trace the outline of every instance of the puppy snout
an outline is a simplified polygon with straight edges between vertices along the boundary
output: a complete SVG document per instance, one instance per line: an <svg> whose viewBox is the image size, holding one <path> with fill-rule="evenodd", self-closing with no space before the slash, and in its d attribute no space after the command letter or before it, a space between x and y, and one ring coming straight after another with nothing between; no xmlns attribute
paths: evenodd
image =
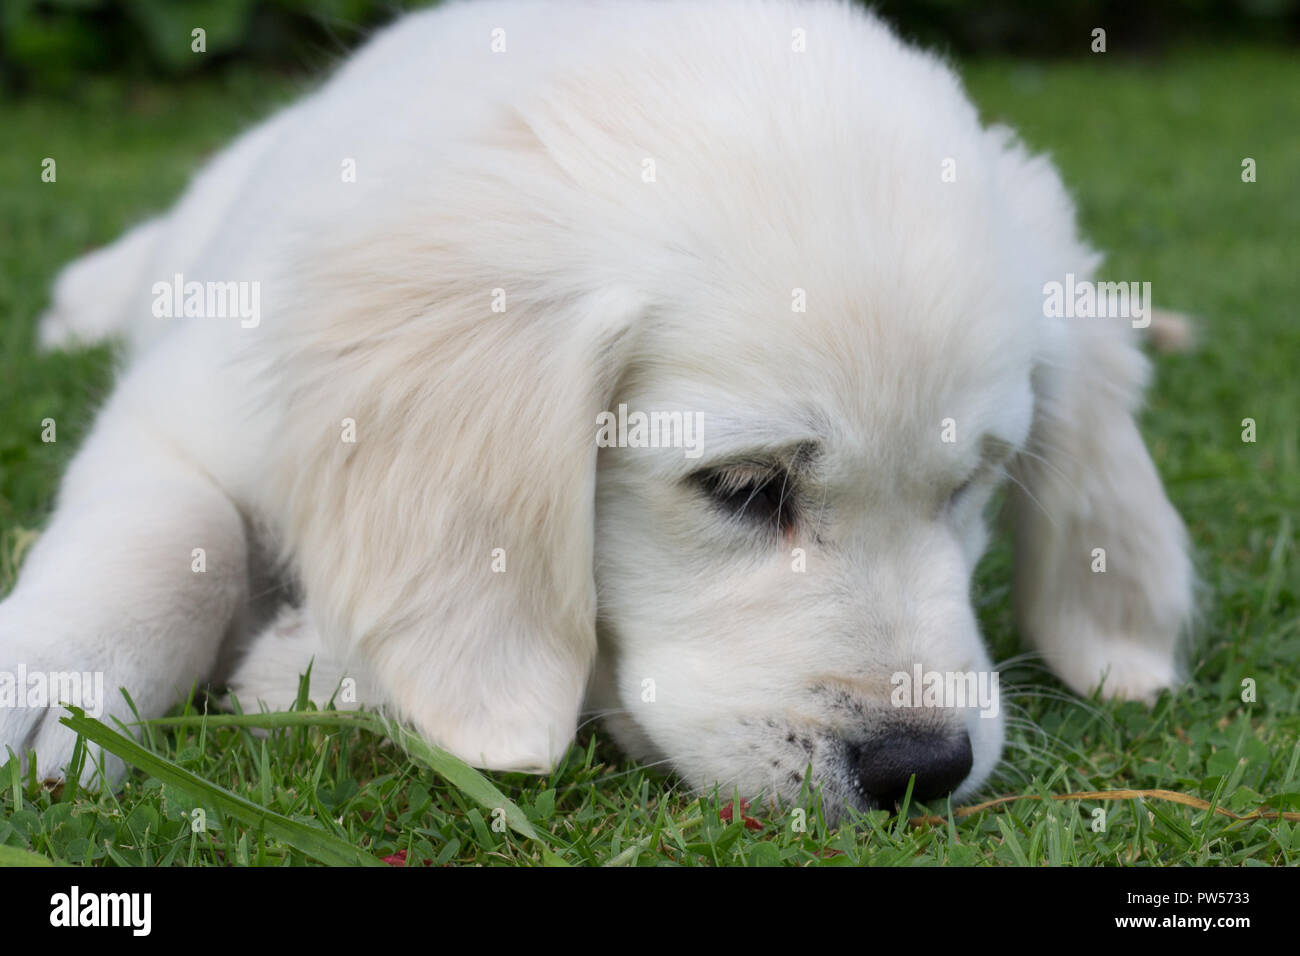
<svg viewBox="0 0 1300 956"><path fill-rule="evenodd" d="M850 773L855 774L860 791L878 806L891 806L903 798L912 774L917 775L912 798L922 801L943 797L952 792L970 773L973 761L971 740L965 731L950 736L903 732L890 733L861 744L850 745L848 755Z"/></svg>

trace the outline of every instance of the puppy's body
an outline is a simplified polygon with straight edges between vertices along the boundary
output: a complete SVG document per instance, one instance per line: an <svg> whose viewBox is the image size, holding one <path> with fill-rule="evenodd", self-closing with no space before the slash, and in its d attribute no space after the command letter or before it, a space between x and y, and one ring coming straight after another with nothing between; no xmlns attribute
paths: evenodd
<svg viewBox="0 0 1300 956"><path fill-rule="evenodd" d="M1049 163L1028 157L1004 130L984 131L951 72L852 8L822 3L622 4L617 7L483 2L408 17L376 38L319 91L243 136L205 170L173 210L64 272L41 332L47 342L125 332L135 358L63 483L55 516L0 611L0 661L53 670L102 670L152 716L192 682L217 677L221 652L262 627L249 555L276 550L303 601L246 654L232 684L241 698L287 704L310 657L333 678L345 674L436 742L485 768L543 769L568 745L600 646L589 706L614 711L614 731L637 756L666 758L691 781L792 798L806 781L826 786L832 809L883 802L878 766L901 747L937 752L968 736L969 748L932 773L937 789L974 790L998 761L1002 723L961 707L907 713L889 706L893 672L990 670L969 603L969 578L986 540L981 510L1007 468L1015 472L1021 624L1070 686L1144 698L1175 680L1174 649L1191 591L1183 535L1131 419L1147 371L1127 321L1043 318L1043 282L1093 273L1099 258L1076 237L1072 205ZM703 414L705 453L696 461L670 448L595 448L596 415L619 406ZM258 282L260 320L152 318L156 282ZM0 741L37 750L41 772L58 772L73 743L52 713L0 712ZM1107 550L1107 573L1092 572L1093 549Z"/></svg>

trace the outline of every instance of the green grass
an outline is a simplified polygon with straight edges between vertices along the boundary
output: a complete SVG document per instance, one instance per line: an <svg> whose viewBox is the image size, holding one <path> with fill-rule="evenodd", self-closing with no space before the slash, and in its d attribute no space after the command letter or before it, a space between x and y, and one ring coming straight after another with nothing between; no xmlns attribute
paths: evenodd
<svg viewBox="0 0 1300 956"><path fill-rule="evenodd" d="M1188 52L1159 64L1135 64L1110 56L1059 64L978 63L963 71L985 117L1014 123L1032 146L1052 152L1080 204L1085 231L1108 254L1107 277L1151 279L1159 304L1201 316L1201 346L1191 353L1161 357L1143 428L1171 495L1188 522L1203 582L1203 614L1187 688L1148 707L1076 700L1040 669L1022 666L1002 675L1014 716L1004 768L987 794L1048 795L1123 788L1166 788L1234 810L1300 810L1300 612L1296 544L1300 497L1297 415L1300 406L1300 108L1300 62L1276 52ZM752 810L761 830L720 818L725 797L696 799L677 782L624 762L594 727L585 727L559 770L547 776L491 775L491 782L414 740L403 750L374 725L329 712L274 719L268 737L230 718L203 723L201 697L176 713L183 719L149 727L126 786L114 794L47 786L0 765L0 863L32 853L57 862L130 865L313 864L353 851L418 863L855 864L1294 864L1300 861L1299 823L1231 818L1161 801L1024 800L955 821L917 827L884 811L867 814L858 827L827 832L814 810L802 832L791 814ZM237 130L295 92L284 80L248 76L172 88L85 87L74 100L27 100L0 105L7 145L0 163L0 587L10 586L21 550L45 519L60 471L110 385L113 358L106 349L42 357L32 346L32 327L57 266L168 203L200 160ZM1009 550L999 540L979 573L976 604L997 659L1018 653L1009 602ZM58 184L39 183L40 160L58 159ZM1258 183L1242 184L1239 164L1248 155L1258 162ZM40 442L40 421L58 421L58 443ZM1257 421L1258 442L1241 442L1241 420ZM1256 682L1256 701L1241 700L1246 677ZM1103 832L1091 826L1098 806L1108 810Z"/></svg>

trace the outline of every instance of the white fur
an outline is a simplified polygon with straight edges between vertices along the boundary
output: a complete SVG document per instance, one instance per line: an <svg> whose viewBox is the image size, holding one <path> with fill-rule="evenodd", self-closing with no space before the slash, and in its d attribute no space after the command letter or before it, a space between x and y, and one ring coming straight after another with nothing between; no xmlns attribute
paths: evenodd
<svg viewBox="0 0 1300 956"><path fill-rule="evenodd" d="M1005 129L985 130L947 66L898 42L877 20L845 4L739 1L722 3L471 3L408 16L375 38L317 92L249 132L210 164L172 211L67 268L41 330L46 343L123 331L134 343L133 361L63 483L56 513L0 612L0 667L103 669L149 715L162 714L191 683L220 677L221 652L256 630L253 554L272 548L303 597L246 654L229 684L243 701L287 705L310 658L322 697L346 674L434 741L484 768L544 770L566 749L586 697L635 756L667 759L692 784L793 799L809 765L836 807L851 800L843 747L887 724L891 672L990 668L969 601L970 576L986 540L982 512L1002 473L989 467L953 506L944 504L980 460L985 435L1016 449L1019 608L1025 632L1069 686L1144 698L1175 681L1175 642L1189 609L1191 580L1182 525L1167 501L1131 417L1147 371L1126 321L1043 318L1043 282L1093 273L1099 258L1077 237L1072 204L1048 161L1028 156ZM723 515L688 477L727 454L816 442L802 518L788 539ZM694 462L673 449L595 448L596 414L618 406L703 412L705 456ZM152 318L150 286L175 275L261 282L263 321ZM73 742L52 712L0 711L0 743L37 748L41 772L58 774ZM957 795L978 789L1000 757L1003 721L950 712L916 716L917 726L971 733L975 763ZM1107 574L1089 571L1095 547L1108 549ZM940 442L943 419L956 420L957 442ZM208 571L191 571L192 549L205 548ZM793 289L807 290L807 312L791 311ZM940 179L947 158L956 159L957 182ZM793 30L805 30L807 52L792 51Z"/></svg>

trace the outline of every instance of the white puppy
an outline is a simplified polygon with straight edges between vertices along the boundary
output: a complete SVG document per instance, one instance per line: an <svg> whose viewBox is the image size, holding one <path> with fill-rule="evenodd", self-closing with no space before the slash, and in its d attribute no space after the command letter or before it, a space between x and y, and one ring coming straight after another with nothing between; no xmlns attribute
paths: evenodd
<svg viewBox="0 0 1300 956"><path fill-rule="evenodd" d="M56 511L0 612L0 669L104 672L111 715L127 718L123 686L146 717L164 713L194 681L229 681L242 701L287 705L311 659L320 697L343 675L435 742L483 768L542 770L566 750L585 698L636 758L665 759L691 784L789 800L820 784L830 814L894 801L915 772L919 797L974 791L1000 759L1001 709L954 692L987 684L991 667L968 599L991 494L1011 473L1022 632L1069 687L1143 699L1176 681L1176 643L1191 602L1186 540L1132 419L1147 372L1128 318L1045 317L1045 283L1089 280L1100 259L1077 235L1072 204L1049 162L1028 156L1005 129L983 129L952 71L845 3L738 2L472 3L409 16L377 36L317 92L252 130L214 160L171 211L64 270L41 330L46 344L125 333L133 360L63 482ZM40 772L58 775L73 746L55 708L0 708L0 744L36 751ZM638 413L677 413L681 428L653 447L634 426ZM622 437L602 412L633 423Z"/></svg>

